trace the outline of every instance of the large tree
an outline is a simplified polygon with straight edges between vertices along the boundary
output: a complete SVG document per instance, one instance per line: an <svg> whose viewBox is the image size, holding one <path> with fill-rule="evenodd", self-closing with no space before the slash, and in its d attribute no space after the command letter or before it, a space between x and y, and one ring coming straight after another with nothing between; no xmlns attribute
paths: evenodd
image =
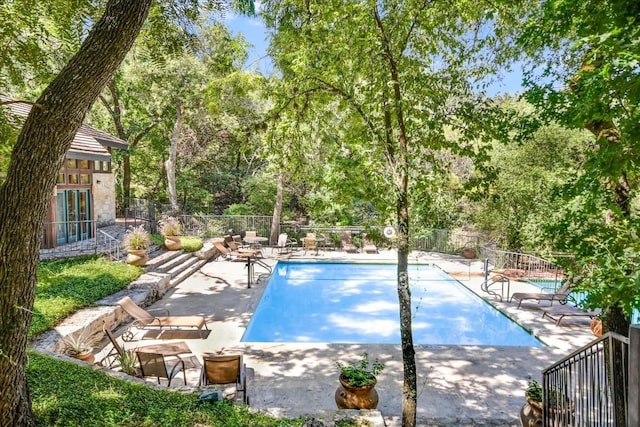
<svg viewBox="0 0 640 427"><path fill-rule="evenodd" d="M2 262L0 273L0 387L3 391L0 406L0 425L6 426L34 425L25 369L26 361L27 332L31 322L40 244L41 230L56 178L76 132L81 125L87 113L132 46L154 2L150 0L110 0L106 4L101 18L96 21L77 52L49 84L34 104L21 130L13 149L6 179L0 186L0 258ZM175 4L159 10L182 10L189 17L200 2L185 0L180 8ZM20 35L26 37L38 29L25 27ZM88 7L93 2L78 2Z"/></svg>
<svg viewBox="0 0 640 427"><path fill-rule="evenodd" d="M392 0L340 1L273 0L264 2L268 22L275 30L271 50L301 109L324 111L328 125L318 136L323 144L339 144L345 165L351 163L364 178L368 187L374 189L376 206L388 206L384 214L392 214L398 229L398 263L397 276L404 372L403 397L403 426L414 426L416 421L417 377L412 331L411 298L408 271L411 187L428 181L424 178L435 170L445 168L448 157L437 154L445 151L472 157L482 152L482 142L493 130L495 111L486 100L474 96L472 84L493 71L494 47L501 45L490 28L498 17L491 14L492 4L473 4L467 1L434 2L429 0L399 1Z"/></svg>
<svg viewBox="0 0 640 427"><path fill-rule="evenodd" d="M103 16L94 26L78 52L43 92L34 105L23 127L13 150L7 178L0 188L0 221L3 225L0 231L0 257L3 261L0 273L0 386L3 396L0 406L0 419L3 426L35 425L31 410L25 370L26 358L27 332L31 321L40 244L40 232L58 171L62 166L67 151L86 114L131 47L152 5L152 0L129 1L113 0L107 4Z"/></svg>
<svg viewBox="0 0 640 427"><path fill-rule="evenodd" d="M567 126L589 130L593 137L583 169L576 179L561 189L564 206L547 229L558 249L570 252L574 258L565 263L568 271L581 278L576 287L589 293L584 303L588 308L602 308L603 330L627 335L633 310L640 308L640 275L637 268L640 251L640 240L637 233L640 223L638 190L640 182L640 70L638 66L640 59L640 2L627 0L585 1L552 0L545 2L532 18L520 41L534 62L528 77L528 98L542 111L542 117L554 119ZM625 380L622 354L617 354L607 372L615 389L616 425L626 426L624 394Z"/></svg>
<svg viewBox="0 0 640 427"><path fill-rule="evenodd" d="M626 0L591 1L554 1L547 1L532 18L519 42L534 59L527 81L529 100L538 107L542 118L556 121L568 127L586 129L593 135L583 167L575 179L561 190L565 205L550 225L549 233L557 247L575 255L567 268L582 279L577 286L589 292L586 302L589 308L602 308L604 329L627 335L631 311L640 306L640 290L637 263L640 244L636 231L638 227L638 200L640 145L640 45L638 41L640 34L640 3Z"/></svg>

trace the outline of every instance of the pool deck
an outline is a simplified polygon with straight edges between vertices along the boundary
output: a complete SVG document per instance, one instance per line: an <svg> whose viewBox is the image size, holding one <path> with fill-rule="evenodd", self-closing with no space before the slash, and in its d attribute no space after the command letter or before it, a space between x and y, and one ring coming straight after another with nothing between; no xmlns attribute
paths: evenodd
<svg viewBox="0 0 640 427"><path fill-rule="evenodd" d="M288 417L315 416L335 411L334 393L338 384L336 362L357 361L365 350L373 358L378 357L386 366L378 378L377 390L380 397L378 408L387 427L401 426L403 369L400 345L281 343L241 343L240 339L264 290L264 281L247 288L247 272L242 262L212 261L155 303L151 308L169 308L172 315L204 315L211 332L206 339L194 339L190 332L171 332L162 334L163 342L168 339L185 340L196 356L206 353L242 353L249 372L249 394L252 407ZM520 309L516 309L517 304L497 301L479 289L484 277L481 261L433 253L413 252L409 261L435 264L535 334L546 346L537 348L525 347L443 346L415 345L418 380L417 420L419 426L520 426L518 415L523 404L528 375L540 380L542 369L593 340L588 318L565 318L558 327L553 320L542 317L541 305L534 301L525 301ZM382 251L378 254L349 254L339 251L321 251L319 255L306 255L308 259L328 260L393 261L397 259L396 251ZM538 288L526 283L512 282L510 292L538 292ZM140 345L156 341L141 330L136 336ZM277 254L266 248L267 263L276 264ZM189 385L197 385L199 373L189 370ZM302 250L289 255L293 259L305 258ZM182 385L182 381L173 381L176 386ZM128 348L135 347L136 343L128 343Z"/></svg>

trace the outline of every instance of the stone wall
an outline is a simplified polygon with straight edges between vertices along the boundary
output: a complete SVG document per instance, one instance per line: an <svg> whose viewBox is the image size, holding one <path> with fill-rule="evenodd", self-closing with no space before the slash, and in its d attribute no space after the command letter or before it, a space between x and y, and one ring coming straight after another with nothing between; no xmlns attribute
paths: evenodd
<svg viewBox="0 0 640 427"><path fill-rule="evenodd" d="M116 202L115 179L115 175L111 173L93 173L93 183L92 190L93 200L94 218L98 227L113 224L116 218Z"/></svg>

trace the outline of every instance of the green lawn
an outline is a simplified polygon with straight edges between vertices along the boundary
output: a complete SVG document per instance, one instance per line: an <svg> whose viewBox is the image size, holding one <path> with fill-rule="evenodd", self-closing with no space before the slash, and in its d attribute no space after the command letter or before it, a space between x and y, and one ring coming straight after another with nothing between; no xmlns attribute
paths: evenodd
<svg viewBox="0 0 640 427"><path fill-rule="evenodd" d="M98 300L125 288L143 273L141 268L122 263L110 261L95 256L46 261L41 262L38 269L38 280L34 305L34 313L32 322L29 332L30 339L48 330L79 309L92 305Z"/></svg>
<svg viewBox="0 0 640 427"><path fill-rule="evenodd" d="M189 393L185 394L168 390L157 390L144 385L134 384L111 377L102 372L46 356L30 351L27 372L32 400L32 405L37 421L37 425L46 426L164 426L169 427L218 426L223 427L300 426L301 420L277 419L265 415L250 413L248 407L236 405L226 402L206 403L198 404L198 394Z"/></svg>

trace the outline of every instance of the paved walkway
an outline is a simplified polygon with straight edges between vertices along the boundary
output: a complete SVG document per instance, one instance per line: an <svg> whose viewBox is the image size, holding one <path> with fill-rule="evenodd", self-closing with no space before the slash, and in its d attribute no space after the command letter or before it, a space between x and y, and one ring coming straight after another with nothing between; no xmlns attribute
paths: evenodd
<svg viewBox="0 0 640 427"><path fill-rule="evenodd" d="M364 351L384 362L386 367L378 379L377 389L380 396L379 408L387 427L401 426L402 408L402 353L399 345L368 345L283 343L241 343L240 339L264 290L264 282L247 288L246 270L243 263L224 261L213 261L165 295L153 308L169 308L172 314L204 315L211 331L207 339L193 339L189 332L164 334L163 338L185 339L198 357L204 352L243 353L249 370L249 392L252 407L263 410L279 408L278 413L290 417L320 413L335 410L334 392L337 386L338 371L334 362L357 360ZM520 347L448 346L415 345L418 373L418 421L421 426L519 426L518 413L523 404L528 374L539 379L542 369L593 339L585 319L566 319L558 326L551 320L541 318L542 312L536 302L524 303L518 311L515 303L497 302L491 297L489 302L536 334L547 346L538 348ZM483 279L482 262L438 254L417 252L412 254L411 259L436 264L482 297L488 296L479 290ZM396 260L395 251L382 251L377 255L349 254L342 252L323 252L308 257L316 259ZM537 290L528 284L517 282L511 285L511 292ZM141 344L152 343L152 339L141 331L136 336ZM197 372L189 373L189 385L197 385ZM269 264L275 264L277 259L268 259ZM303 257L301 250L294 258ZM128 347L137 345L129 342Z"/></svg>

